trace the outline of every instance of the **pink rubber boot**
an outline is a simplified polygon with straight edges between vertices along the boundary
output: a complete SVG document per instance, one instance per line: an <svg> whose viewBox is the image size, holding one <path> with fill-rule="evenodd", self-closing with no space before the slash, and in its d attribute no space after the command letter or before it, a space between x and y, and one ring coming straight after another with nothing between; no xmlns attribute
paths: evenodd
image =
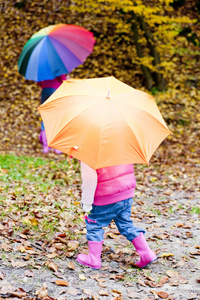
<svg viewBox="0 0 200 300"><path fill-rule="evenodd" d="M143 268L149 264L157 259L156 255L150 248L142 232L141 234L134 239L132 240L132 244L133 244L137 252L140 256L141 259L135 264L140 268Z"/></svg>
<svg viewBox="0 0 200 300"><path fill-rule="evenodd" d="M89 249L89 254L87 255L83 254L79 254L77 258L77 261L81 264L90 267L94 269L100 269L101 267L101 253L102 249L103 241L98 242L94 241L88 241Z"/></svg>
<svg viewBox="0 0 200 300"><path fill-rule="evenodd" d="M50 147L49 149L46 136L45 130L41 130L39 140L40 138L40 141L43 145L43 153L45 153L45 154L49 152L50 151Z"/></svg>

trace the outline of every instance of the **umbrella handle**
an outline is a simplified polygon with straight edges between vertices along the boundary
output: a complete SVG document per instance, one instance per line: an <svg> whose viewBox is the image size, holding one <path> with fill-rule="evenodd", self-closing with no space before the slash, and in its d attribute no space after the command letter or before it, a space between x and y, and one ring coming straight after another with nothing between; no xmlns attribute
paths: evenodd
<svg viewBox="0 0 200 300"><path fill-rule="evenodd" d="M68 158L68 162L71 168L71 165L70 158L74 157L72 155L71 157L71 153L72 149L75 149L76 150L80 147L76 146L71 146L73 147L70 147Z"/></svg>

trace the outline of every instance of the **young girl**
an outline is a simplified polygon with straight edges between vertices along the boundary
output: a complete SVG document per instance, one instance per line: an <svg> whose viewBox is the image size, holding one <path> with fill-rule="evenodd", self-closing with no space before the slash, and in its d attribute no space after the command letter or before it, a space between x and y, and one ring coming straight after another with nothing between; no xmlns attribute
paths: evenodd
<svg viewBox="0 0 200 300"><path fill-rule="evenodd" d="M144 229L134 226L131 217L131 207L133 202L134 190L136 186L136 182L134 174L134 169L132 164L119 165L115 166L107 167L95 170L81 161L82 194L81 203L83 211L90 212L89 216L85 219L87 232L86 237L88 241L89 249L89 255L79 254L76 260L81 264L96 269L101 269L101 254L103 242L104 227L108 226L113 219L120 233L126 237L134 246L137 252L140 256L140 260L136 264L138 267L143 268L150 263L157 259L156 255L149 247L144 236Z"/></svg>
<svg viewBox="0 0 200 300"><path fill-rule="evenodd" d="M41 104L43 104L56 90L63 82L64 80L69 79L69 75L61 75L51 80L46 80L38 82L36 83L42 88L41 99ZM43 121L41 124L41 128L40 137L39 136L40 141L43 145L43 153L48 153L50 150L50 148L48 147L46 135ZM56 154L61 154L62 152L58 150L54 150Z"/></svg>

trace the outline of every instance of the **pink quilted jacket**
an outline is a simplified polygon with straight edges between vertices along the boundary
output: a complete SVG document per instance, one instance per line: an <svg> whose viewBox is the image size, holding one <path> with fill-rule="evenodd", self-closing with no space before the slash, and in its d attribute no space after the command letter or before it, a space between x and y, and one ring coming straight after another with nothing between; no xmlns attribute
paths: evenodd
<svg viewBox="0 0 200 300"><path fill-rule="evenodd" d="M130 198L134 196L134 192L136 185L136 183L133 164L123 164L125 165L120 165L97 169L98 180L97 187L95 192L94 201L93 205L105 205L121 201Z"/></svg>

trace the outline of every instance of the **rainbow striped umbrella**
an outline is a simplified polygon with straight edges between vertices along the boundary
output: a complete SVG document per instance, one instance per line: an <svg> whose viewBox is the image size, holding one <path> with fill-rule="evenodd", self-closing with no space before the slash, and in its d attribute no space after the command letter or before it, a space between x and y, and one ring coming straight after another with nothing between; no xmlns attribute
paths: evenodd
<svg viewBox="0 0 200 300"><path fill-rule="evenodd" d="M24 47L18 61L18 65L19 73L23 75L26 79L38 82L44 80L50 80L61 75L70 73L73 69L82 64L91 53L92 53L95 42L93 35L93 33L80 26L61 24L51 25L40 30L31 37Z"/></svg>

